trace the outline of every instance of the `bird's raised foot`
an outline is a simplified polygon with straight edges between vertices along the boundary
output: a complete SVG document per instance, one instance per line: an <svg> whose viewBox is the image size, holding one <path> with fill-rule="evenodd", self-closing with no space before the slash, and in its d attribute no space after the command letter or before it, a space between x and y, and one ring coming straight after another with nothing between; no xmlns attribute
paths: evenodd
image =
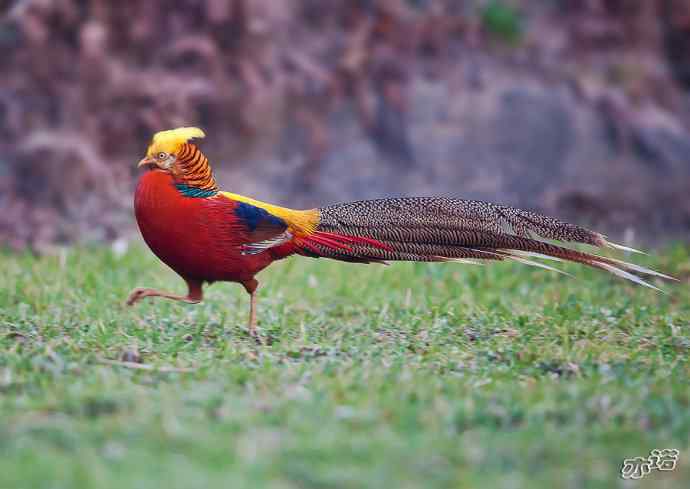
<svg viewBox="0 0 690 489"><path fill-rule="evenodd" d="M127 306L131 306L140 300L146 297L161 297L177 301L179 301L191 304L196 304L201 302L201 297L193 296L195 297L177 295L149 288L135 288L130 294L126 301Z"/></svg>
<svg viewBox="0 0 690 489"><path fill-rule="evenodd" d="M126 301L126 305L133 306L137 302L147 296L147 291L151 289L141 288L134 288L130 293Z"/></svg>

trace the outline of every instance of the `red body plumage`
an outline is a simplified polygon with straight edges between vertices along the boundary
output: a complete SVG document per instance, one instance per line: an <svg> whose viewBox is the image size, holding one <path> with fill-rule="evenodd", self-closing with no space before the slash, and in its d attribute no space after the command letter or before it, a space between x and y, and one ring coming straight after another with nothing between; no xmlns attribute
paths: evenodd
<svg viewBox="0 0 690 489"><path fill-rule="evenodd" d="M277 259L290 253L283 245L282 251L250 255L242 254L241 245L252 241L249 230L234 213L238 203L219 194L211 199L186 197L175 187L173 177L168 173L158 170L151 170L141 176L135 193L134 206L137 221L144 240L156 255L183 278L198 281L221 281L246 282L252 280L255 274Z"/></svg>

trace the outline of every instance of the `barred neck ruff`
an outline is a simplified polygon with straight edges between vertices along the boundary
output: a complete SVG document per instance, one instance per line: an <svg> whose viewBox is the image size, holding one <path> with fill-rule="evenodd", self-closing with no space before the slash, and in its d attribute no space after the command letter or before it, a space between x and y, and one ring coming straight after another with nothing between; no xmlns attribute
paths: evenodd
<svg viewBox="0 0 690 489"><path fill-rule="evenodd" d="M171 169L175 180L175 185L182 194L189 197L209 197L217 194L218 188L207 158L194 144L183 144L178 152L176 161Z"/></svg>

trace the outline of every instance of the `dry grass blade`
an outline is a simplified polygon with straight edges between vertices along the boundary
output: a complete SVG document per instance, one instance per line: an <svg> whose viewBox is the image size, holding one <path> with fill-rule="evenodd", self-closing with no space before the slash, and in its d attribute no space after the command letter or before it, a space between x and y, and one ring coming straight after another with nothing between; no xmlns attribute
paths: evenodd
<svg viewBox="0 0 690 489"><path fill-rule="evenodd" d="M103 358L98 358L98 362L104 364L139 370L151 371L165 373L190 373L198 371L197 367L184 367L162 366L157 366L133 362L115 360Z"/></svg>

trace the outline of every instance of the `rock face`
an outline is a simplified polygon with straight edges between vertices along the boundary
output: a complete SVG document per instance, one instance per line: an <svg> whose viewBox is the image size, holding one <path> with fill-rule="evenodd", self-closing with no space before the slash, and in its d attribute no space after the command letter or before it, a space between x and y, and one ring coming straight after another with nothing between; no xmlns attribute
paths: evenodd
<svg viewBox="0 0 690 489"><path fill-rule="evenodd" d="M201 144L213 162L220 184L228 190L295 207L310 207L332 202L400 195L444 195L492 201L536 210L594 228L614 236L632 236L636 241L661 242L671 239L690 239L690 134L673 116L656 107L645 107L634 113L620 112L606 95L587 97L567 83L550 83L488 64L480 73L487 83L468 82L467 70L462 67L441 81L413 75L407 88L408 109L403 114L387 114L394 134L385 144L375 139L381 132L365 132L353 103L339 104L326 119L331 138L319 162L309 162L307 139L286 120L277 122L276 136L255 144L252 152L235 153L236 141L224 142L213 128L206 128L210 137ZM46 171L24 182L44 179L66 167L72 176L66 183L85 182L82 188L96 188L98 183L112 183L87 196L90 206L61 201L59 192L35 217L25 204L12 203L11 192L0 196L0 202L9 200L0 219L0 241L20 247L41 235L44 242L67 241L76 235L86 239L112 239L133 226L130 207L132 187L122 186L126 179L99 179L103 173L97 157L76 157L69 152L64 155L71 163L63 165L44 164ZM119 205L105 208L94 197L111 194ZM42 145L32 153L30 144L26 158L39 162ZM71 151L82 146L60 136L59 141ZM0 174L12 175L11 166L0 160ZM390 141L402 143L404 151L390 150ZM13 174L21 181L21 164ZM38 167L34 164L28 166L35 175ZM140 155L132 147L133 161ZM59 144L47 144L54 152Z"/></svg>
<svg viewBox="0 0 690 489"><path fill-rule="evenodd" d="M174 9L160 0L105 2L101 0L63 0L59 2L18 2L0 22L0 72L0 243L16 247L74 240L111 240L135 228L130 207L136 163L154 131L185 125L201 125L209 136L202 144L225 188L296 207L386 195L452 195L496 201L536 209L616 235L634 229L640 237L690 237L690 94L688 90L688 1L571 1L518 0L509 2L408 1L220 0L175 3Z"/></svg>
<svg viewBox="0 0 690 489"><path fill-rule="evenodd" d="M221 182L237 190L293 205L314 206L327 202L395 195L423 195L438 194L495 201L535 209L615 234L635 231L638 238L647 236L690 237L690 134L668 114L655 107L621 115L611 108L606 94L587 98L565 83L548 84L535 78L515 76L496 67L487 66L481 76L492 81L476 86L467 82L464 69L441 81L413 77L409 86L409 107L404 123L412 157L410 161L382 151L361 129L353 109L344 105L328 120L336 137L309 186L304 184L304 160L299 140L285 138L278 146L288 158L257 157L241 162L232 169L221 168Z"/></svg>

